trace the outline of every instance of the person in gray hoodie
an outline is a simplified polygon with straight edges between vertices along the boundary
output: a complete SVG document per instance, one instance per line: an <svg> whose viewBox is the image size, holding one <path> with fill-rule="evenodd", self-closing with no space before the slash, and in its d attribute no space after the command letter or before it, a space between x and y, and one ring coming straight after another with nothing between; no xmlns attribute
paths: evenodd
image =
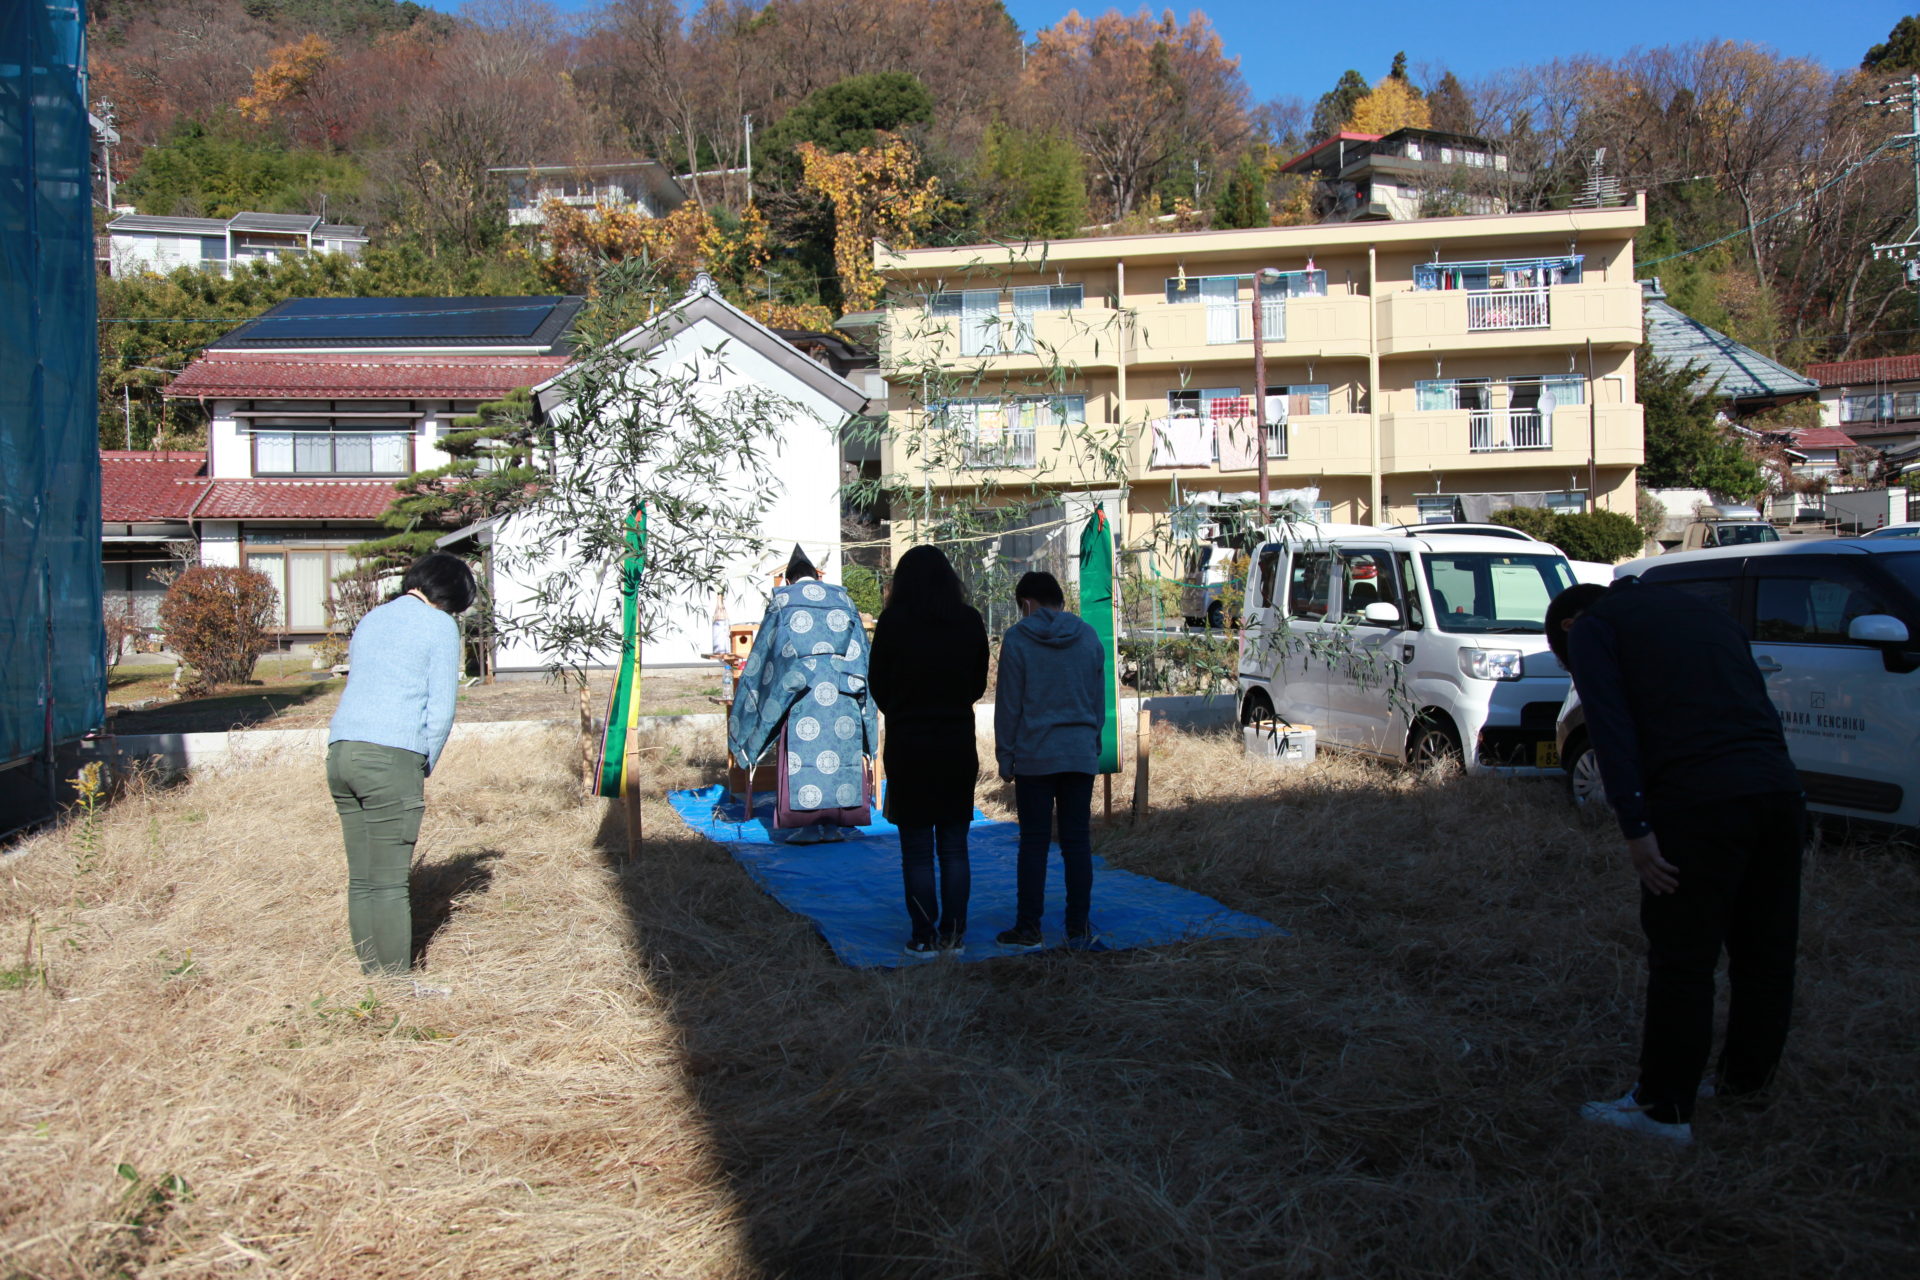
<svg viewBox="0 0 1920 1280"><path fill-rule="evenodd" d="M1090 807L1105 715L1105 653L1095 630L1076 615L1065 612L1062 587L1049 572L1030 572L1017 583L1016 598L1024 617L1003 637L996 690L995 727L999 775L1014 784L1019 827L1016 922L996 937L1001 948L1027 952L1041 947L1047 857L1056 812L1066 892L1065 925L1069 945L1092 943L1093 933L1089 918L1092 876Z"/></svg>

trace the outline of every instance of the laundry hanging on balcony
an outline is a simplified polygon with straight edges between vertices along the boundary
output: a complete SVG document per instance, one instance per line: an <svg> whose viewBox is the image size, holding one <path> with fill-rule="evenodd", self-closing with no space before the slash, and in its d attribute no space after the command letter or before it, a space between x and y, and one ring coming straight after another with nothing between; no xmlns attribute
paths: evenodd
<svg viewBox="0 0 1920 1280"><path fill-rule="evenodd" d="M1420 263L1414 267L1414 286L1416 290L1451 290L1528 289L1580 283L1583 255L1548 258Z"/></svg>
<svg viewBox="0 0 1920 1280"><path fill-rule="evenodd" d="M1171 416L1152 420L1149 424L1153 445L1150 466L1156 468L1186 467L1191 468L1210 468L1213 464L1212 420L1196 416Z"/></svg>
<svg viewBox="0 0 1920 1280"><path fill-rule="evenodd" d="M1259 464L1258 442L1259 428L1254 419L1251 398L1215 399L1209 406L1216 433L1220 470L1225 471L1255 470Z"/></svg>

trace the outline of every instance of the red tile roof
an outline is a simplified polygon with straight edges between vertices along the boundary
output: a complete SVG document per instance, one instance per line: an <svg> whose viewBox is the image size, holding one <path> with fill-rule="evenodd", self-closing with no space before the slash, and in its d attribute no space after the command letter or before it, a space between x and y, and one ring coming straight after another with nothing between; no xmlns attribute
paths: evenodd
<svg viewBox="0 0 1920 1280"><path fill-rule="evenodd" d="M102 450L101 454L102 472L102 520L109 523L131 523L185 519L197 499L204 493L206 458L201 452L175 452Z"/></svg>
<svg viewBox="0 0 1920 1280"><path fill-rule="evenodd" d="M374 520L387 510L398 494L391 480L212 480L207 496L194 511L195 519L313 519Z"/></svg>
<svg viewBox="0 0 1920 1280"><path fill-rule="evenodd" d="M317 353L300 355L223 352L201 356L167 386L166 395L180 398L253 397L267 398L392 399L410 398L469 399L498 397L515 388L538 384L564 369L570 360L564 356L444 356Z"/></svg>
<svg viewBox="0 0 1920 1280"><path fill-rule="evenodd" d="M1847 386L1865 389L1881 382L1920 380L1920 354L1847 361L1809 364L1805 373L1824 387Z"/></svg>
<svg viewBox="0 0 1920 1280"><path fill-rule="evenodd" d="M1796 449L1829 449L1858 447L1858 443L1844 431L1830 428L1809 428L1788 432Z"/></svg>

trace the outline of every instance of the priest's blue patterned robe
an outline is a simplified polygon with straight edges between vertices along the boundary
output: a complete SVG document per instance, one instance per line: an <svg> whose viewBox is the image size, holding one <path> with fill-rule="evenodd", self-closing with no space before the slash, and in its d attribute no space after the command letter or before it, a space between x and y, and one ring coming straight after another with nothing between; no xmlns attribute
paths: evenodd
<svg viewBox="0 0 1920 1280"><path fill-rule="evenodd" d="M857 806L863 801L864 760L878 748L878 714L867 687L868 643L857 609L843 587L808 578L776 589L739 680L729 720L729 748L737 765L751 770L784 726L787 755L786 797L789 809L800 811Z"/></svg>

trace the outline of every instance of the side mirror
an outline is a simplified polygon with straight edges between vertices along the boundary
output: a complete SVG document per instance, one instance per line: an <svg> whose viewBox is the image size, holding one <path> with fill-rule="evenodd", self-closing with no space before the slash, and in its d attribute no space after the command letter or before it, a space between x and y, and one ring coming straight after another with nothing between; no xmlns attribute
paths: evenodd
<svg viewBox="0 0 1920 1280"><path fill-rule="evenodd" d="M1908 627L1899 619L1883 613L1857 616L1849 623L1848 638L1852 641L1881 649L1885 670L1894 674L1908 674L1920 668L1920 653L1911 648Z"/></svg>
<svg viewBox="0 0 1920 1280"><path fill-rule="evenodd" d="M1890 615L1878 614L1868 614L1853 618L1848 629L1848 638L1855 642L1877 646L1890 645L1906 645L1910 639L1908 629L1902 621Z"/></svg>
<svg viewBox="0 0 1920 1280"><path fill-rule="evenodd" d="M1401 617L1399 608L1393 602L1377 601L1364 606L1361 616L1363 621L1372 625L1391 626L1399 624Z"/></svg>

